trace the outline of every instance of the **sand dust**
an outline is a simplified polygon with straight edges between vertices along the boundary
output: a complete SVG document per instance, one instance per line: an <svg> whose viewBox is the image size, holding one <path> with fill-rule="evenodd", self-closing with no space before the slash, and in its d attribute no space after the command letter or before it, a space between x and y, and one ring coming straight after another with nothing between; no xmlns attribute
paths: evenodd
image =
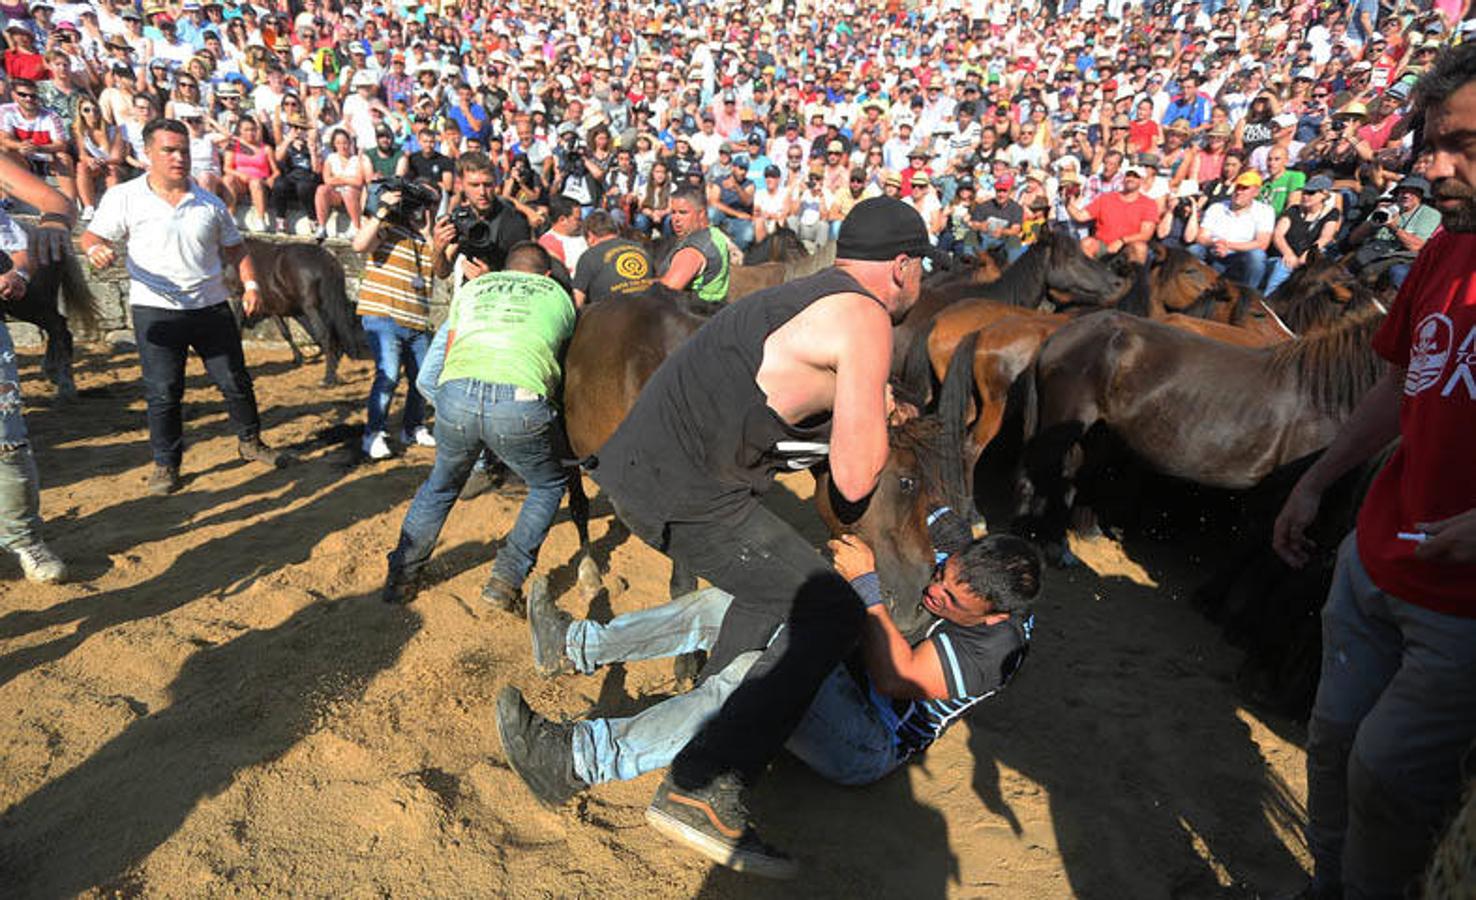
<svg viewBox="0 0 1476 900"><path fill-rule="evenodd" d="M632 664L596 676L543 680L532 670L524 622L483 606L478 595L492 555L518 509L519 496L485 496L455 508L435 556L437 583L408 608L388 608L375 598L401 518L433 455L424 449L384 464L348 466L343 441L357 435L371 372L366 363L349 364L342 387L318 388L319 367L293 368L281 351L250 349L268 441L296 449L304 461L282 472L238 462L221 403L196 362L190 369L184 491L164 500L143 493L149 458L135 355L92 351L79 364L80 401L62 407L39 377L37 352L23 352L24 391L43 481L47 536L80 577L64 587L28 586L11 558L0 560L0 890L5 896L608 896L1185 897L1246 896L1295 884L1307 860L1298 825L1304 790L1298 728L1244 710L1232 682L1240 658L1183 597L1197 571L1164 548L1151 559L1127 559L1118 545L1077 547L1092 569L1050 573L1030 660L1013 686L953 729L916 764L865 790L832 787L785 759L755 793L754 806L769 839L793 851L805 869L798 885L774 886L713 869L647 829L642 811L660 776L595 789L557 813L539 807L502 761L491 714L497 689L512 682L545 714L631 713L675 688L670 664ZM664 596L669 564L612 523L609 506L596 497L594 533L611 595L599 610L582 609L574 583L575 530L561 515L540 560L565 608L577 615L630 611ZM809 476L797 477L779 507L813 535L819 525L802 502Z"/></svg>

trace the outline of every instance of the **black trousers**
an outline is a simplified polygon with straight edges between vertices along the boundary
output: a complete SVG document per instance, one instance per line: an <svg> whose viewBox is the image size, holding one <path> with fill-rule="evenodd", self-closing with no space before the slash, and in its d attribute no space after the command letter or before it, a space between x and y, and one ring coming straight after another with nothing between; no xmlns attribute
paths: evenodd
<svg viewBox="0 0 1476 900"><path fill-rule="evenodd" d="M247 441L259 435L260 422L251 378L245 364L238 325L228 304L224 303L198 310L174 310L140 306L131 308L140 357L146 398L151 450L155 463L178 467L183 453L181 402L183 396L186 355L192 348L202 360L208 375L224 396L228 414L240 438Z"/></svg>
<svg viewBox="0 0 1476 900"><path fill-rule="evenodd" d="M671 775L680 787L699 788L721 773L734 772L751 783L775 757L808 708L823 681L857 644L865 617L861 602L851 587L793 527L756 502L738 523L646 523L620 514L632 531L652 546L734 596L707 665L707 672L719 671L738 654L761 648L764 652L720 711L672 762Z"/></svg>
<svg viewBox="0 0 1476 900"><path fill-rule="evenodd" d="M315 196L320 180L314 173L295 170L281 174L271 188L269 195L269 205L273 216L286 219L294 198L307 216L315 218Z"/></svg>

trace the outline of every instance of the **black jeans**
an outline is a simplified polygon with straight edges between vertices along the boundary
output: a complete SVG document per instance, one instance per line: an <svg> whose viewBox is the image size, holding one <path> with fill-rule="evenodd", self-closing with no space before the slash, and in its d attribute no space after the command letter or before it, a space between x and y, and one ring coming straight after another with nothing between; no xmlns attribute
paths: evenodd
<svg viewBox="0 0 1476 900"><path fill-rule="evenodd" d="M269 203L272 214L280 218L286 219L294 196L298 204L309 218L316 218L315 197L320 180L314 173L297 170L281 174L270 190Z"/></svg>
<svg viewBox="0 0 1476 900"><path fill-rule="evenodd" d="M734 596L705 672L718 672L740 653L761 648L765 651L718 713L674 759L670 774L679 787L700 788L720 773L734 772L751 783L774 758L803 717L823 681L857 644L864 618L861 601L851 587L794 528L756 502L738 524L708 522L655 525L620 516L635 534L690 570Z"/></svg>
<svg viewBox="0 0 1476 900"><path fill-rule="evenodd" d="M257 437L261 428L251 379L245 364L237 322L228 304L223 303L200 310L174 310L140 306L131 308L140 357L147 406L151 448L155 463L178 467L183 452L181 407L187 352L192 348L200 357L208 374L224 397L230 419L242 441Z"/></svg>

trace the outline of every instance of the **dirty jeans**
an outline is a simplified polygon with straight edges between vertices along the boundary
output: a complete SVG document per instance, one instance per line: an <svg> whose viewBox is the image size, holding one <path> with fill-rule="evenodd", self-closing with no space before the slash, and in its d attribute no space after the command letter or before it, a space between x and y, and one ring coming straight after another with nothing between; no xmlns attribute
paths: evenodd
<svg viewBox="0 0 1476 900"><path fill-rule="evenodd" d="M8 328L0 321L0 549L13 550L35 545L40 542L39 481L22 412L22 404L14 346Z"/></svg>
<svg viewBox="0 0 1476 900"><path fill-rule="evenodd" d="M572 738L575 775L588 784L630 779L670 764L677 754L718 711L763 654L758 650L743 652L688 693L672 697L630 718L592 719L576 722ZM892 732L845 666L836 666L821 685L800 722L784 746L823 777L840 784L857 785L877 781L899 765ZM720 589L708 587L659 606L620 616L605 624L584 620L572 622L566 636L566 654L578 671L588 674L609 663L669 657L713 647L733 597Z"/></svg>
<svg viewBox="0 0 1476 900"><path fill-rule="evenodd" d="M1319 884L1342 884L1347 898L1397 898L1421 872L1440 828L1461 798L1461 758L1476 738L1476 620L1438 613L1388 595L1372 584L1358 557L1354 533L1340 547L1333 583L1322 614L1323 652L1320 682L1308 732L1308 841Z"/></svg>
<svg viewBox="0 0 1476 900"><path fill-rule="evenodd" d="M568 479L560 457L562 442L555 409L545 400L517 400L514 386L485 383L470 379L458 379L440 385L435 425L436 457L430 476L417 492L406 515L396 549L390 555L390 567L413 575L429 558L446 519L484 446L491 451L528 484L528 493L512 529L493 563L493 573L511 585L521 585L533 567L559 507Z"/></svg>

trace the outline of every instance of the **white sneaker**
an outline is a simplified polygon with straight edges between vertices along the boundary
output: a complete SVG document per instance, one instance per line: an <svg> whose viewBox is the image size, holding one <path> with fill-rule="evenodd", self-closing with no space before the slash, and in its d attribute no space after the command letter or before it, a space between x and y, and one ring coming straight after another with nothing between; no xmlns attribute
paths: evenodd
<svg viewBox="0 0 1476 900"><path fill-rule="evenodd" d="M409 432L402 432L401 443L407 446L414 445L433 448L437 445L431 431L422 425Z"/></svg>
<svg viewBox="0 0 1476 900"><path fill-rule="evenodd" d="M66 567L62 560L43 543L39 543L16 551L25 577L32 582L45 583L55 583L63 580L67 573Z"/></svg>
<svg viewBox="0 0 1476 900"><path fill-rule="evenodd" d="M327 227L320 225L316 230L314 234L315 240L322 241L328 238L329 234Z"/></svg>
<svg viewBox="0 0 1476 900"><path fill-rule="evenodd" d="M94 207L90 205L86 205L82 210L80 216L80 220L84 222L91 221L95 215L95 211Z"/></svg>
<svg viewBox="0 0 1476 900"><path fill-rule="evenodd" d="M372 460L383 460L392 457L392 452L388 444L386 434L381 431L365 434L362 444L363 452Z"/></svg>

